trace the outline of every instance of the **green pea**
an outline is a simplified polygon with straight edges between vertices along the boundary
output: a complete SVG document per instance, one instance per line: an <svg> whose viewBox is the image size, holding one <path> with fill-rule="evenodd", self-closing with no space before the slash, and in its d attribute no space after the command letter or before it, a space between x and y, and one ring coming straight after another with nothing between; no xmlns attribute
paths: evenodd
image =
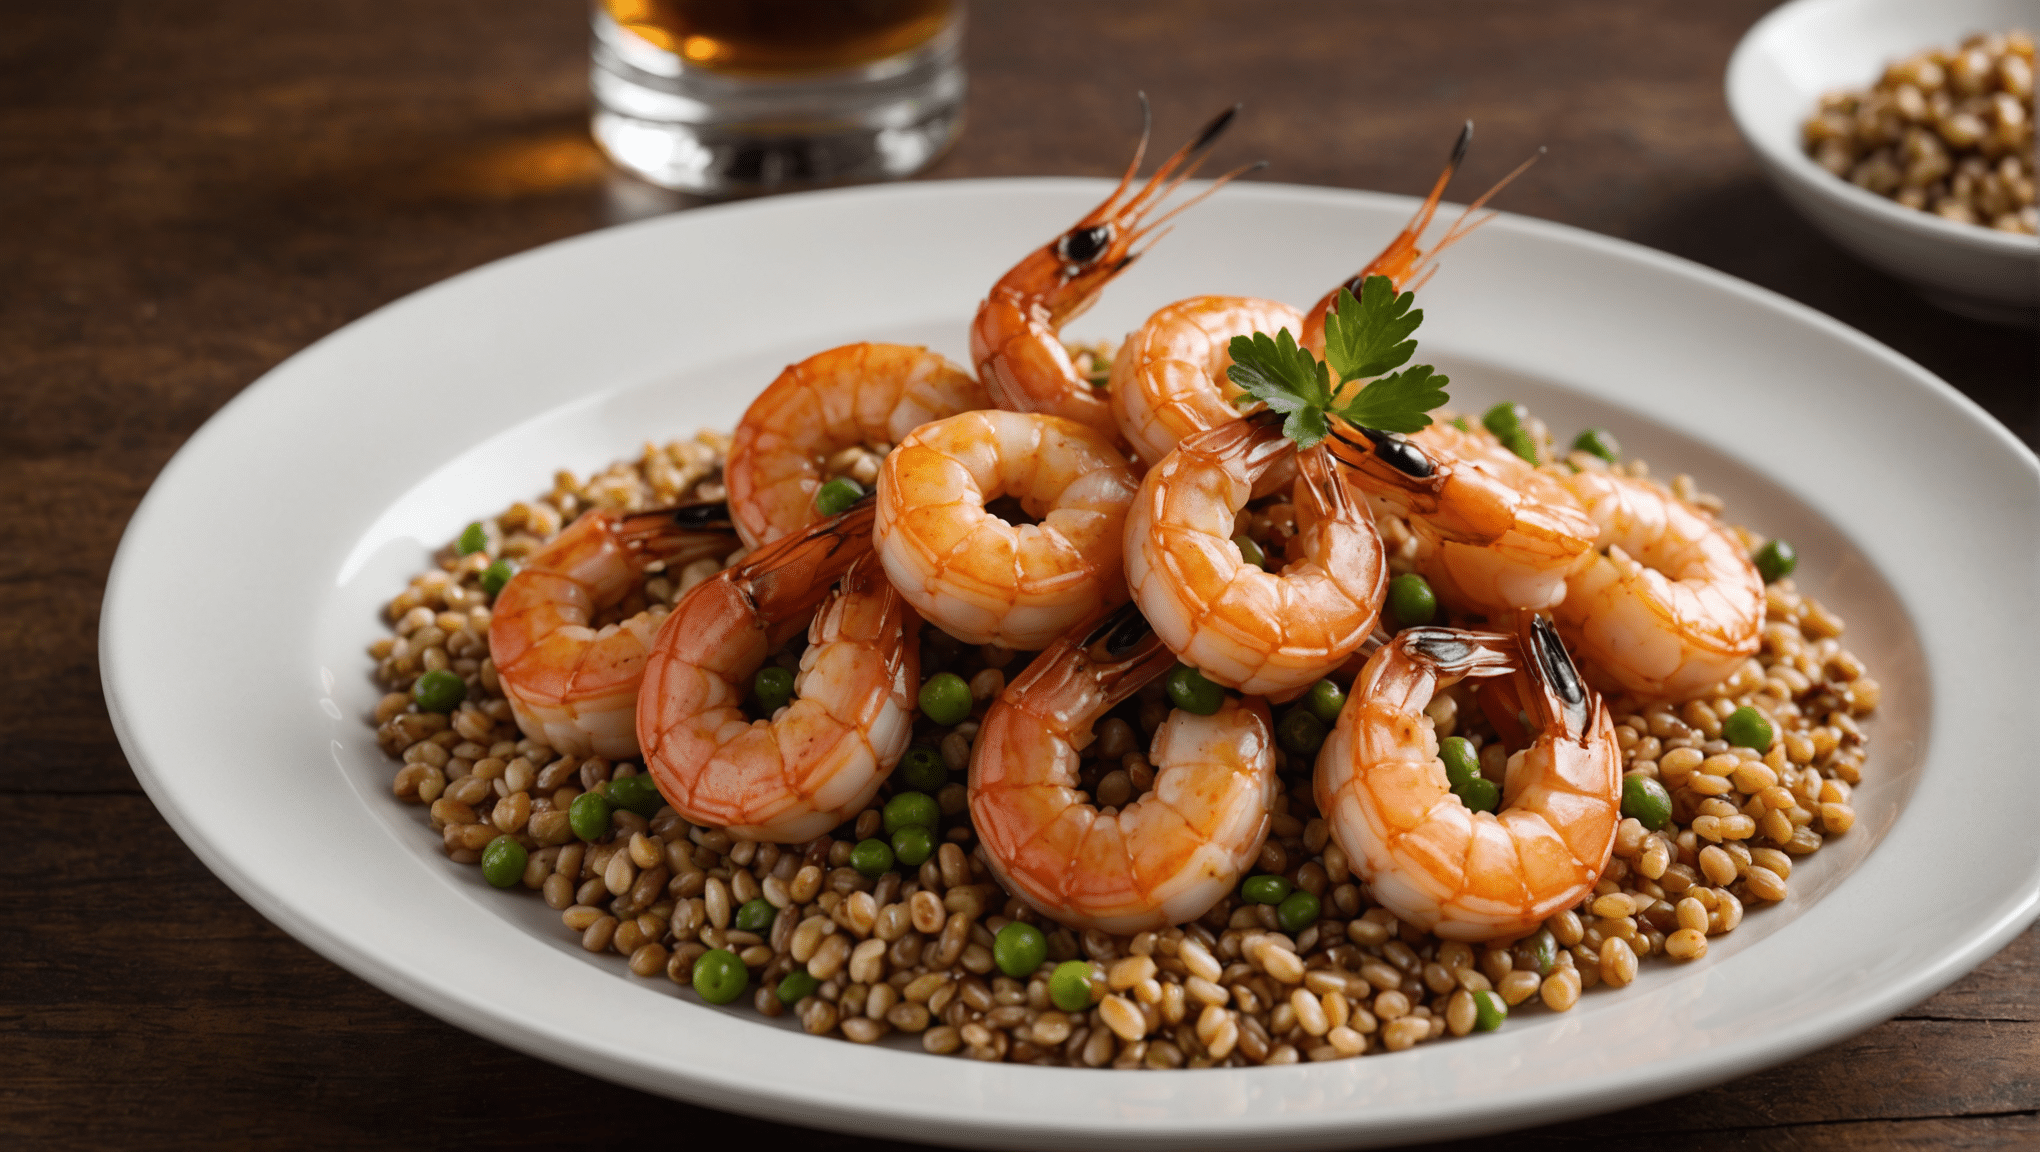
<svg viewBox="0 0 2040 1152"><path fill-rule="evenodd" d="M1290 895L1292 888L1290 881L1283 876L1265 874L1252 876L1242 883L1241 893L1244 900L1254 903L1279 905Z"/></svg>
<svg viewBox="0 0 2040 1152"><path fill-rule="evenodd" d="M705 1000L714 1004L725 1004L736 1000L748 986L748 973L742 961L735 953L725 949L714 949L703 954L695 960L692 979L694 990Z"/></svg>
<svg viewBox="0 0 2040 1152"><path fill-rule="evenodd" d="M569 825L574 834L582 840L592 842L598 840L609 832L611 825L612 807L608 799L601 793L590 791L582 794L574 799L569 808Z"/></svg>
<svg viewBox="0 0 2040 1152"><path fill-rule="evenodd" d="M929 828L919 825L906 825L891 834L891 847L899 863L912 867L918 867L933 855L936 846L933 834Z"/></svg>
<svg viewBox="0 0 2040 1152"><path fill-rule="evenodd" d="M945 763L937 750L923 746L910 749L902 759L899 772L902 782L912 789L929 794L937 793L947 782L947 771Z"/></svg>
<svg viewBox="0 0 2040 1152"><path fill-rule="evenodd" d="M877 878L892 869L894 862L893 849L884 841L873 838L860 841L852 851L850 863L855 870L868 877Z"/></svg>
<svg viewBox="0 0 2040 1152"><path fill-rule="evenodd" d="M1224 702L1223 688L1205 678L1198 670L1179 663L1168 675L1166 682L1166 693L1173 707L1198 715L1211 715L1220 710Z"/></svg>
<svg viewBox="0 0 2040 1152"><path fill-rule="evenodd" d="M834 517L842 514L865 495L864 489L853 479L839 476L828 481L817 490L814 500L815 507L824 517Z"/></svg>
<svg viewBox="0 0 2040 1152"><path fill-rule="evenodd" d="M467 686L460 675L444 668L424 672L413 685L411 696L421 710L430 712L450 713L467 697Z"/></svg>
<svg viewBox="0 0 2040 1152"><path fill-rule="evenodd" d="M1265 569L1268 565L1265 553L1256 541L1243 533L1232 538L1232 542L1238 547L1245 562Z"/></svg>
<svg viewBox="0 0 2040 1152"><path fill-rule="evenodd" d="M788 1007L792 1007L817 990L821 982L803 968L790 971L779 982L775 994L781 1003Z"/></svg>
<svg viewBox="0 0 2040 1152"><path fill-rule="evenodd" d="M1480 1031L1493 1031L1499 1028L1507 1018L1508 1010L1507 1006L1498 993L1491 990L1473 992L1476 1013L1475 1028Z"/></svg>
<svg viewBox="0 0 2040 1152"><path fill-rule="evenodd" d="M1459 796L1466 807L1472 812L1493 812L1498 809L1500 798L1500 789L1491 781L1477 776L1463 784L1453 788L1454 793Z"/></svg>
<svg viewBox="0 0 2040 1152"><path fill-rule="evenodd" d="M1405 626L1418 626L1430 624L1436 616L1437 604L1434 592L1423 577L1414 573L1406 573L1391 580L1388 588L1387 603L1397 622Z"/></svg>
<svg viewBox="0 0 2040 1152"><path fill-rule="evenodd" d="M1557 964L1559 947L1555 937L1549 929L1541 928L1526 941L1530 960L1540 976L1548 975Z"/></svg>
<svg viewBox="0 0 2040 1152"><path fill-rule="evenodd" d="M1750 748L1760 753L1768 752L1776 736L1771 722L1755 709L1748 706L1738 707L1722 724L1722 737L1733 746Z"/></svg>
<svg viewBox="0 0 2040 1152"><path fill-rule="evenodd" d="M1277 906L1277 921L1285 931L1292 933L1300 932L1318 919L1321 912L1321 903L1318 897L1307 891L1299 889L1292 892Z"/></svg>
<svg viewBox="0 0 2040 1152"><path fill-rule="evenodd" d="M760 714L768 718L791 701L794 691L794 673L775 664L760 669L754 678L753 693Z"/></svg>
<svg viewBox="0 0 2040 1152"><path fill-rule="evenodd" d="M973 702L969 686L961 677L949 672L943 672L929 678L920 688L919 703L923 714L936 725L947 726L959 723L970 716Z"/></svg>
<svg viewBox="0 0 2040 1152"><path fill-rule="evenodd" d="M1285 713L1277 725L1278 742L1290 754L1302 757L1314 756L1322 745L1327 733L1327 726L1305 705L1292 709Z"/></svg>
<svg viewBox="0 0 2040 1152"><path fill-rule="evenodd" d="M769 929L779 910L768 900L761 896L745 902L737 911L734 920L735 929L750 932L763 932Z"/></svg>
<svg viewBox="0 0 2040 1152"><path fill-rule="evenodd" d="M1499 436L1502 445L1530 464L1535 465L1539 463L1538 451L1535 441L1527 431L1519 428Z"/></svg>
<svg viewBox="0 0 2040 1152"><path fill-rule="evenodd" d="M1623 816L1636 819L1647 829L1654 831L1662 828L1671 817L1672 803L1669 794L1660 782L1653 778L1639 774L1630 774L1623 778L1621 812Z"/></svg>
<svg viewBox="0 0 2040 1152"><path fill-rule="evenodd" d="M528 851L514 838L504 834L491 840L483 851L481 861L482 872L487 882L496 888L508 888L520 883L528 861Z"/></svg>
<svg viewBox="0 0 2040 1152"><path fill-rule="evenodd" d="M1759 548L1753 557L1753 561L1765 583L1773 583L1790 575L1796 569L1797 557L1796 550L1789 542L1774 538Z"/></svg>
<svg viewBox="0 0 2040 1152"><path fill-rule="evenodd" d="M492 563L479 576L479 584L485 592L492 596L500 593L503 588L515 574L517 568L507 559L498 559Z"/></svg>
<svg viewBox="0 0 2040 1152"><path fill-rule="evenodd" d="M888 835L904 827L915 826L933 829L939 826L941 817L940 806L932 796L919 791L909 791L896 794L886 803L882 811L884 829Z"/></svg>
<svg viewBox="0 0 2040 1152"><path fill-rule="evenodd" d="M1440 741L1439 755L1444 764L1450 785L1455 789L1480 775L1478 755L1470 741L1462 737L1452 736Z"/></svg>
<svg viewBox="0 0 2040 1152"><path fill-rule="evenodd" d="M612 808L621 808L648 819L655 815L666 802L649 775L640 775L614 778L605 793Z"/></svg>
<svg viewBox="0 0 2040 1152"><path fill-rule="evenodd" d="M1504 401L1493 406L1482 415L1482 423L1485 428L1499 438L1505 438L1509 433L1521 430L1522 421L1528 417L1528 409L1519 403Z"/></svg>
<svg viewBox="0 0 2040 1152"><path fill-rule="evenodd" d="M1022 979L1034 973L1046 959L1047 943L1044 934L1033 925L1015 920L1003 926L995 936L993 952L995 961L1000 970L1010 977Z"/></svg>
<svg viewBox="0 0 2040 1152"><path fill-rule="evenodd" d="M1573 450L1586 452L1612 463L1617 462L1620 456L1620 445L1609 431L1601 428L1589 428L1579 433L1571 444Z"/></svg>
<svg viewBox="0 0 2040 1152"><path fill-rule="evenodd" d="M456 541L456 550L463 556L482 551L488 546L488 535L481 522L471 522L462 532Z"/></svg>
<svg viewBox="0 0 2040 1152"><path fill-rule="evenodd" d="M1305 704L1318 719L1328 725L1335 723L1345 703L1346 693L1337 683L1328 679L1320 679L1305 696Z"/></svg>
<svg viewBox="0 0 2040 1152"><path fill-rule="evenodd" d="M1092 964L1081 960L1069 960L1061 963L1053 970L1049 982L1050 998L1057 1008L1065 1012L1080 1012L1090 1008L1093 1001L1092 977Z"/></svg>

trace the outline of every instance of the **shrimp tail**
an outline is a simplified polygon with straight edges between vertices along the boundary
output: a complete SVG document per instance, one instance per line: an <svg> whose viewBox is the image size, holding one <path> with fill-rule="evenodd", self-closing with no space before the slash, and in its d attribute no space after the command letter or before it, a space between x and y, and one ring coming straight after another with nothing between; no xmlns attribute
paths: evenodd
<svg viewBox="0 0 2040 1152"><path fill-rule="evenodd" d="M619 520L617 536L626 550L643 557L662 559L669 568L678 568L701 559L722 556L734 548L736 527L726 501L714 501L689 504L628 515Z"/></svg>
<svg viewBox="0 0 2040 1152"><path fill-rule="evenodd" d="M1096 716L1118 704L1166 670L1176 659L1132 601L1080 622L1030 664L1005 690L1005 698L1014 703L1055 701L1057 714L1072 711L1065 701L1081 701Z"/></svg>
<svg viewBox="0 0 2040 1152"><path fill-rule="evenodd" d="M771 621L770 642L775 647L808 628L812 613L850 566L871 551L877 500L868 494L837 517L818 523L758 549L743 560L735 584L755 619Z"/></svg>

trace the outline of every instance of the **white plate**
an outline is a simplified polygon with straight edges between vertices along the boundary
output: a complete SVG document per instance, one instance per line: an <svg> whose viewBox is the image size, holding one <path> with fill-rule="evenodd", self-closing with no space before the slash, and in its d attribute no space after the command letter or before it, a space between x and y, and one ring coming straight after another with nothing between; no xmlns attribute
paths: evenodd
<svg viewBox="0 0 2040 1152"><path fill-rule="evenodd" d="M470 518L544 489L558 465L584 470L703 425L727 427L784 362L863 337L925 341L961 360L974 303L1005 267L1088 211L1107 185L1078 179L920 184L833 192L698 210L558 243L426 289L330 336L263 377L200 430L162 473L127 530L106 591L100 660L121 742L151 797L192 849L240 895L303 942L394 995L475 1033L584 1072L723 1109L873 1134L992 1146L1312 1146L1409 1140L1519 1127L1686 1091L1831 1043L1932 994L1993 952L2032 919L2040 891L2040 805L2019 754L2037 735L2030 658L2040 640L2040 464L1999 425L1930 374L1856 332L1770 293L1662 254L1565 227L1505 216L1453 252L1423 299L1422 357L1450 371L1461 407L1509 396L1531 403L1559 431L1603 423L1662 472L1695 472L1748 523L1799 543L1802 583L1850 620L1849 642L1887 687L1854 830L1797 870L1786 905L1754 912L1698 964L1651 964L1628 991L1590 993L1572 1013L1524 1012L1496 1034L1351 1062L1139 1075L983 1064L802 1036L740 1009L715 1010L583 952L535 897L500 894L443 857L418 808L397 804L366 719L377 697L365 655L383 602ZM1205 291L1312 300L1398 230L1413 205L1403 197L1241 184L1194 211L1069 334L1116 337L1164 302Z"/></svg>

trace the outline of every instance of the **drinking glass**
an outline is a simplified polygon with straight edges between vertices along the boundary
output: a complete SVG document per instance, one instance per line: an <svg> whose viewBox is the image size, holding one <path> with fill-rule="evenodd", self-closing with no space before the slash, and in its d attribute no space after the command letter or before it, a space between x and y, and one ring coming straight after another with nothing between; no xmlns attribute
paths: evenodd
<svg viewBox="0 0 2040 1152"><path fill-rule="evenodd" d="M960 131L966 84L961 58L964 0L594 0L591 75L594 137L618 165L661 186L710 197L903 177L925 167Z"/></svg>

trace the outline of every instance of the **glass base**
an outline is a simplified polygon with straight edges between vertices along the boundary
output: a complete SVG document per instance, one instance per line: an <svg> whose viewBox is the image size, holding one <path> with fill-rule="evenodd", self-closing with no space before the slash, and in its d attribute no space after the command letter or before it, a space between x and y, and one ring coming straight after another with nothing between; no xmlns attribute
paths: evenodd
<svg viewBox="0 0 2040 1152"><path fill-rule="evenodd" d="M954 140L961 128L966 84L960 57L960 21L912 52L854 70L795 79L726 76L693 68L625 30L598 9L591 60L594 138L618 166L660 186L703 196L722 197L905 177L923 168Z"/></svg>

